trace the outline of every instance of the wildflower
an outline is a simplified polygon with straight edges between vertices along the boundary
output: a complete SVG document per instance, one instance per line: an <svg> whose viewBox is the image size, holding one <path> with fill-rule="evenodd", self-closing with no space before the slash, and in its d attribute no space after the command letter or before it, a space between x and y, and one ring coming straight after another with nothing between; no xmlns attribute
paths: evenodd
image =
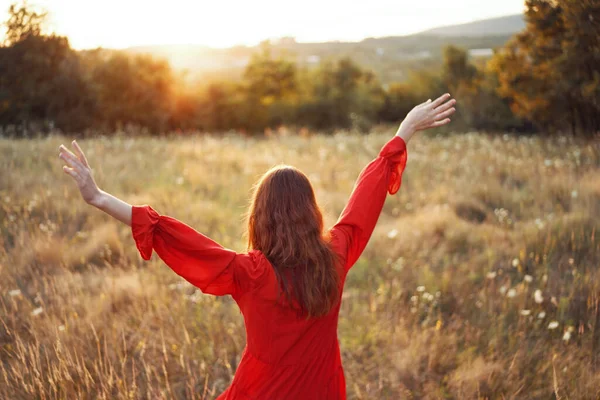
<svg viewBox="0 0 600 400"><path fill-rule="evenodd" d="M416 303L418 300L418 296L412 296L411 298L411 302Z"/></svg>
<svg viewBox="0 0 600 400"><path fill-rule="evenodd" d="M432 301L434 298L435 297L431 294L427 292L426 292L424 293L423 294L423 298L428 301Z"/></svg>
<svg viewBox="0 0 600 400"><path fill-rule="evenodd" d="M534 293L534 299L537 304L539 304L543 303L544 299L542 293L543 292L539 289L537 289Z"/></svg>
<svg viewBox="0 0 600 400"><path fill-rule="evenodd" d="M552 330L556 329L559 325L560 324L556 321L553 321L549 323L548 328L548 329Z"/></svg>
<svg viewBox="0 0 600 400"><path fill-rule="evenodd" d="M487 273L487 278L490 279L494 279L497 275L498 274L494 271Z"/></svg>
<svg viewBox="0 0 600 400"><path fill-rule="evenodd" d="M21 294L21 291L19 289L15 289L10 291L9 292L9 296L13 297L18 296L22 295Z"/></svg>
<svg viewBox="0 0 600 400"><path fill-rule="evenodd" d="M527 309L522 309L524 310L521 310L520 314L524 316L527 316L531 314L531 311Z"/></svg>
<svg viewBox="0 0 600 400"><path fill-rule="evenodd" d="M419 292L423 292L425 291L425 287L423 286L418 286L416 290Z"/></svg>
<svg viewBox="0 0 600 400"><path fill-rule="evenodd" d="M508 290L507 296L510 298L512 298L516 296L516 290L514 288L510 288L512 289Z"/></svg>
<svg viewBox="0 0 600 400"><path fill-rule="evenodd" d="M31 312L32 317L33 316L36 316L42 313L43 311L44 310L40 307L39 307L35 309Z"/></svg>
<svg viewBox="0 0 600 400"><path fill-rule="evenodd" d="M562 339L567 342L570 340L571 336L571 332L567 331L565 333L564 331L563 337Z"/></svg>
<svg viewBox="0 0 600 400"><path fill-rule="evenodd" d="M577 190L573 190L571 193L571 197L573 198L577 198L578 196L578 192Z"/></svg>
<svg viewBox="0 0 600 400"><path fill-rule="evenodd" d="M58 330L61 331L65 331L65 327L64 325L60 325L59 327L58 325Z"/></svg>
<svg viewBox="0 0 600 400"><path fill-rule="evenodd" d="M533 281L533 277L530 275L526 275L525 274L524 279L527 283L531 283Z"/></svg>
<svg viewBox="0 0 600 400"><path fill-rule="evenodd" d="M519 260L518 258L514 258L512 261L512 265L513 267L517 267L519 264Z"/></svg>
<svg viewBox="0 0 600 400"><path fill-rule="evenodd" d="M541 311L538 315L538 319L544 319L546 315L547 314L543 311Z"/></svg>
<svg viewBox="0 0 600 400"><path fill-rule="evenodd" d="M500 293L504 295L506 293L507 289L507 288L504 284L501 288L500 286L499 292L500 290Z"/></svg>
<svg viewBox="0 0 600 400"><path fill-rule="evenodd" d="M539 218L536 218L535 221L535 223L539 229L542 229L545 225L543 221Z"/></svg>
<svg viewBox="0 0 600 400"><path fill-rule="evenodd" d="M569 260L568 260L570 265L573 265L574 263L574 259L573 258L569 258Z"/></svg>
<svg viewBox="0 0 600 400"><path fill-rule="evenodd" d="M552 164L552 160L547 159L546 158L544 162L545 166L551 166Z"/></svg>
<svg viewBox="0 0 600 400"><path fill-rule="evenodd" d="M398 234L398 230L397 229L393 229L388 232L387 237L391 239L395 238Z"/></svg>
<svg viewBox="0 0 600 400"><path fill-rule="evenodd" d="M184 182L184 178L180 176L180 178L179 176L176 180L176 184L178 185L182 185Z"/></svg>

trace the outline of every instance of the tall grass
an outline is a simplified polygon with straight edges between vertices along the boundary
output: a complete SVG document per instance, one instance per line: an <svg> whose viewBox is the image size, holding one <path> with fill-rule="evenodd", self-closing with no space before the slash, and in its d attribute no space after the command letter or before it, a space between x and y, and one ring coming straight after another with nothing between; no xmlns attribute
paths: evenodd
<svg viewBox="0 0 600 400"><path fill-rule="evenodd" d="M600 306L600 145L565 137L547 138L469 133L436 137L420 136L409 143L409 160L399 194L388 198L371 241L347 280L338 330L350 399L600 399ZM156 255L147 263L138 254L128 227L84 203L70 177L62 172L57 146L70 143L70 137L55 136L31 141L0 140L0 399L112 398L117 399L174 398L212 399L229 385L245 343L243 320L232 299L203 295L172 272ZM334 136L276 137L265 140L234 137L128 138L122 136L81 140L100 187L133 204L151 204L158 212L179 218L229 248L243 252L243 216L254 181L273 164L283 162L301 168L312 180L328 226L336 222L358 174L391 136L390 132L361 136L341 133Z"/></svg>

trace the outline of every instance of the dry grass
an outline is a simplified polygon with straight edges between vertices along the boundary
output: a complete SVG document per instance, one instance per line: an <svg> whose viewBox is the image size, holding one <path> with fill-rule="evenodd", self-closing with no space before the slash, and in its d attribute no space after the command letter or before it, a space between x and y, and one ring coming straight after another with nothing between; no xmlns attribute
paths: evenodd
<svg viewBox="0 0 600 400"><path fill-rule="evenodd" d="M598 307L600 299L600 149L598 144L561 137L548 139L470 133L436 138L422 136L409 143L409 160L400 193L389 197L372 240L348 278L339 328L350 399L600 399L600 325ZM62 172L57 147L71 138L55 137L29 141L0 140L0 244L0 398L21 399L105 398L126 399L157 398L212 399L230 383L245 342L242 318L232 300L202 295L155 258L145 263L137 253L129 228L84 204L69 177ZM81 141L101 188L134 204L150 204L160 212L182 220L228 247L243 251L243 217L253 182L276 162L296 165L310 176L330 226L343 207L358 173L377 153L391 133L359 136L340 133L336 136L278 137L267 140L207 136L170 139L112 137Z"/></svg>

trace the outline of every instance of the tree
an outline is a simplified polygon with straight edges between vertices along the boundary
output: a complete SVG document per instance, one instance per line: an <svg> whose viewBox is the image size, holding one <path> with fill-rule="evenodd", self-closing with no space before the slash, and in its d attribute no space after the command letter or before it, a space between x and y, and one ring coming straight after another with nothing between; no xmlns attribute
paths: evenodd
<svg viewBox="0 0 600 400"><path fill-rule="evenodd" d="M532 121L541 129L570 129L572 133L592 134L600 131L600 73L597 68L600 63L600 2L593 0L526 0L526 29L511 40L494 58L491 66L498 76L500 94L510 100L511 107L514 113Z"/></svg>
<svg viewBox="0 0 600 400"><path fill-rule="evenodd" d="M41 36L43 26L47 21L47 12L36 12L25 1L19 5L14 3L9 6L9 18L4 24L6 27L5 39L4 44L7 47L11 46L31 36Z"/></svg>

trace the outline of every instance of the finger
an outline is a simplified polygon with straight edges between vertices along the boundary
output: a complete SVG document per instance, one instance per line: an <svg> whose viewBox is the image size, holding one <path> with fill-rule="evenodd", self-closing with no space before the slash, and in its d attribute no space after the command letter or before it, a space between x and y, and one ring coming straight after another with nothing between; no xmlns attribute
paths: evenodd
<svg viewBox="0 0 600 400"><path fill-rule="evenodd" d="M89 167L89 164L82 150L78 144L74 139L72 143L78 155L80 160L84 166Z"/></svg>
<svg viewBox="0 0 600 400"><path fill-rule="evenodd" d="M67 162L70 166L76 168L81 171L83 171L85 167L77 157L71 152L63 146L61 144L61 151L59 155L63 160Z"/></svg>
<svg viewBox="0 0 600 400"><path fill-rule="evenodd" d="M452 115L456 110L455 108L451 108L441 113L437 115L436 115L435 119L436 121L444 119Z"/></svg>
<svg viewBox="0 0 600 400"><path fill-rule="evenodd" d="M456 104L456 99L451 99L451 100L443 104L436 108L435 109L436 112L441 112L445 111Z"/></svg>
<svg viewBox="0 0 600 400"><path fill-rule="evenodd" d="M451 98L451 94L447 93L441 96L432 103L430 104L432 105L434 109L441 105L442 104L446 101Z"/></svg>
<svg viewBox="0 0 600 400"><path fill-rule="evenodd" d="M75 169L67 166L63 166L63 171L77 180L79 179L79 175Z"/></svg>
<svg viewBox="0 0 600 400"><path fill-rule="evenodd" d="M418 105L418 107L423 106L428 104L433 100L429 99L428 100Z"/></svg>
<svg viewBox="0 0 600 400"><path fill-rule="evenodd" d="M447 124L452 121L449 119L451 118L446 118L446 119L438 121L433 122L429 127L430 128L432 128L442 126Z"/></svg>

